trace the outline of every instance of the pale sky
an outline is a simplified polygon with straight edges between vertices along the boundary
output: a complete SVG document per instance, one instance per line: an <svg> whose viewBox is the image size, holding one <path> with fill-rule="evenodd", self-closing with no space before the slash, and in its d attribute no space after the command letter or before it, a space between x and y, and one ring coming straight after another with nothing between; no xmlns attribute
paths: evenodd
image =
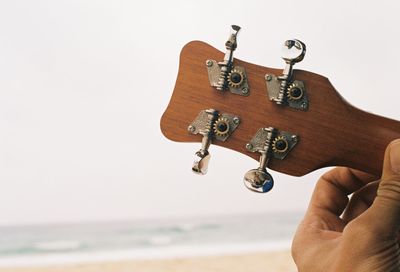
<svg viewBox="0 0 400 272"><path fill-rule="evenodd" d="M159 128L159 120L171 96L177 73L179 53L184 44L192 40L203 40L223 51L231 23L242 27L234 57L269 67L283 68L284 63L280 57L280 45L288 38L297 38L307 43L306 59L295 67L327 76L342 95L353 104L365 110L400 120L398 76L400 25L398 1L217 1L208 0L196 1L77 1L43 1L0 1L0 225L73 221L118 220L158 217L215 215L219 214L291 211L304 211L316 180L326 170L321 170L300 178L274 173L275 187L268 195L253 194L243 186L242 178L246 171L257 166L257 162L244 155L226 149L211 147L212 158L207 176L194 176L190 170L194 153L201 145L176 143L165 139Z"/></svg>

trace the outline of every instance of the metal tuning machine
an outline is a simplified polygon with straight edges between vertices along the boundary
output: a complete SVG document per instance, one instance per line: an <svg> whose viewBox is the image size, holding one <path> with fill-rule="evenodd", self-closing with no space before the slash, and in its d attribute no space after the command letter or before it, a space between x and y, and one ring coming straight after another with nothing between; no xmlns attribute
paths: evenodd
<svg viewBox="0 0 400 272"><path fill-rule="evenodd" d="M223 61L219 62L210 59L206 61L206 63L210 85L214 87L219 91L224 91L229 89L231 93L240 95L244 96L248 96L250 91L246 74L244 67L238 66L233 66L233 53L237 47L237 34L241 28L236 25L231 25L232 31L227 42L225 43L226 51Z"/></svg>
<svg viewBox="0 0 400 272"><path fill-rule="evenodd" d="M268 172L266 168L270 159L273 158L283 160L298 142L298 136L294 134L284 131L279 132L278 130L272 127L265 128L260 128L251 140L246 146L246 149L251 152L260 152L260 164L258 168L250 170L244 175L244 183L247 188L252 191L262 193L268 192L273 188L274 182L273 178Z"/></svg>
<svg viewBox="0 0 400 272"><path fill-rule="evenodd" d="M266 74L265 77L269 99L279 105L287 105L292 108L305 111L308 110L309 104L305 86L303 82L298 80L294 80L293 75L293 65L303 60L306 52L306 45L298 40L294 39L285 41L282 50L283 53L282 58L286 62L286 66L283 71L282 75L278 76L271 74Z"/></svg>
<svg viewBox="0 0 400 272"><path fill-rule="evenodd" d="M195 154L195 159L191 170L195 173L203 175L206 174L210 157L210 154L208 150L211 144L213 139L222 141L226 141L228 138L234 131L240 123L239 117L232 114L226 113L220 113L216 110L213 109L201 110L196 118L188 127L188 131L193 134L198 134L202 135L202 145L200 149Z"/></svg>

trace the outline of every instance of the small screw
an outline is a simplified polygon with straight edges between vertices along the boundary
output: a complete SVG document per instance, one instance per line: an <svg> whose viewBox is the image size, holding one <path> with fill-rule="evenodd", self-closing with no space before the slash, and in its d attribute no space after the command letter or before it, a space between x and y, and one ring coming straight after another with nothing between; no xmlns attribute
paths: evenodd
<svg viewBox="0 0 400 272"><path fill-rule="evenodd" d="M207 66L209 67L213 66L213 61L209 60L207 60L206 63Z"/></svg>
<svg viewBox="0 0 400 272"><path fill-rule="evenodd" d="M245 95L249 93L249 91L247 87L243 87L241 91L243 95L244 93Z"/></svg>
<svg viewBox="0 0 400 272"><path fill-rule="evenodd" d="M304 101L301 105L301 107L303 110L307 109L307 103L305 102Z"/></svg>
<svg viewBox="0 0 400 272"><path fill-rule="evenodd" d="M236 117L233 118L233 121L235 124L239 124L240 122L240 121L239 117L234 116Z"/></svg>
<svg viewBox="0 0 400 272"><path fill-rule="evenodd" d="M193 133L194 132L196 128L192 125L189 125L188 127L188 131Z"/></svg>
<svg viewBox="0 0 400 272"><path fill-rule="evenodd" d="M253 145L249 143L246 144L246 149L248 150L252 150L253 149Z"/></svg>
<svg viewBox="0 0 400 272"><path fill-rule="evenodd" d="M295 142L298 140L297 135L292 135L291 137L292 141L296 141Z"/></svg>
<svg viewBox="0 0 400 272"><path fill-rule="evenodd" d="M272 80L272 76L268 74L267 75L266 73L265 78L267 81L271 81Z"/></svg>

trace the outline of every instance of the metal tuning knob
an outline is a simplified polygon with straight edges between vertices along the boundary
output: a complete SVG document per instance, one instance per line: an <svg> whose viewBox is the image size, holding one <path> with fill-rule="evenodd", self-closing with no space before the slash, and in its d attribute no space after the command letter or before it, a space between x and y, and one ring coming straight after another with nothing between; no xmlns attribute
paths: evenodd
<svg viewBox="0 0 400 272"><path fill-rule="evenodd" d="M202 135L202 145L200 149L195 154L195 159L192 167L192 171L197 174L203 175L207 173L208 165L211 156L209 152L209 148L213 140L226 141L228 138L238 126L240 123L239 117L231 114L225 113L220 113L216 110L213 109L201 110L196 118L188 127L188 131L193 134L198 134Z"/></svg>
<svg viewBox="0 0 400 272"><path fill-rule="evenodd" d="M244 67L238 66L233 66L233 53L237 47L237 35L241 28L236 25L231 25L231 33L226 43L225 42L226 52L223 61L219 62L210 59L206 61L210 85L214 87L219 91L224 91L229 89L231 93L237 94L245 96L249 95L249 87Z"/></svg>
<svg viewBox="0 0 400 272"><path fill-rule="evenodd" d="M237 35L239 31L241 28L240 27L236 25L232 25L231 28L231 33L229 38L225 44L226 50L225 56L223 61L218 63L220 67L220 73L218 81L216 86L217 90L222 91L228 88L228 74L232 68L233 57L233 53L234 51L237 47Z"/></svg>
<svg viewBox="0 0 400 272"><path fill-rule="evenodd" d="M297 63L303 60L306 52L306 45L299 40L294 39L285 41L282 48L282 57L286 64L285 68L283 70L282 75L278 76L269 74L265 75L268 91L269 99L279 105L287 105L295 109L306 110L308 109L308 100L304 84L302 81L294 80L293 75L293 66Z"/></svg>
<svg viewBox="0 0 400 272"><path fill-rule="evenodd" d="M304 43L298 40L286 40L282 48L282 59L286 62L286 66L283 71L283 74L279 78L281 81L281 89L284 92L280 92L280 96L276 100L277 103L282 102L279 100L284 94L288 83L292 80L293 72L293 65L303 60L306 52L306 47Z"/></svg>
<svg viewBox="0 0 400 272"><path fill-rule="evenodd" d="M202 145L200 149L195 154L195 159L192 168L192 172L203 175L207 173L208 168L208 164L211 156L208 150L210 146L212 141L213 133L212 127L218 117L218 112L213 109L209 109L204 111L205 113L202 117L202 122L204 122L204 126L198 129L198 133L203 136L202 141ZM193 130L193 124L188 127L189 131Z"/></svg>
<svg viewBox="0 0 400 272"><path fill-rule="evenodd" d="M269 128L264 128L262 129L264 136L263 143L258 143L258 146L256 148L252 143L248 143L246 146L247 149L253 152L258 152L261 154L260 159L260 164L258 168L250 170L245 174L244 179L244 183L247 188L252 191L263 193L270 191L273 187L274 182L272 176L267 172L266 168L271 155L272 140L275 136L277 130L269 126Z"/></svg>
<svg viewBox="0 0 400 272"><path fill-rule="evenodd" d="M273 188L274 182L274 181L271 175L267 172L265 168L263 169L261 165L260 164L260 168L250 170L245 174L244 179L244 183L247 188L252 191L260 193L264 193L269 191Z"/></svg>
<svg viewBox="0 0 400 272"><path fill-rule="evenodd" d="M244 177L244 183L247 188L252 191L262 193L268 192L273 188L274 182L273 177L267 172L267 167L269 160L273 158L283 160L297 143L298 141L298 136L284 131L279 132L278 130L272 127L268 127L266 128L260 128L251 140L246 146L247 150L260 153L259 167L248 171Z"/></svg>
<svg viewBox="0 0 400 272"><path fill-rule="evenodd" d="M206 134L208 135L203 135L202 144L202 146L200 150L195 153L195 157L194 162L192 167L192 171L195 173L202 175L206 174L208 169L208 164L211 157L210 153L209 153L208 149L211 144L211 140L210 133Z"/></svg>

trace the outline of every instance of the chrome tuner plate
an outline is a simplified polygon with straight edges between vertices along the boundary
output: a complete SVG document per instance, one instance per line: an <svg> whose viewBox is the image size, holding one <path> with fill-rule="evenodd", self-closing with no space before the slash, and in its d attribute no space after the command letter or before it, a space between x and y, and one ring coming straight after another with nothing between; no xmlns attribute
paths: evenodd
<svg viewBox="0 0 400 272"><path fill-rule="evenodd" d="M217 116L211 124L210 122L208 110L202 110L195 119L188 127L188 131L193 134L204 134L204 131L211 130L214 139L222 141L226 141L228 138L240 124L240 118L235 115L227 113L217 113Z"/></svg>
<svg viewBox="0 0 400 272"><path fill-rule="evenodd" d="M250 89L244 67L238 66L232 66L231 71L227 75L227 87L231 93L244 96L248 96L250 93ZM207 60L206 63L208 74L210 85L217 88L219 85L220 76L221 72L221 68L217 61L213 60Z"/></svg>
<svg viewBox="0 0 400 272"><path fill-rule="evenodd" d="M309 102L305 86L302 81L294 80L286 89L285 98L285 102L289 107L303 111L307 111L309 107ZM269 100L274 101L278 98L281 90L281 80L276 76L272 74L266 74L265 79L267 87L267 93Z"/></svg>
<svg viewBox="0 0 400 272"><path fill-rule="evenodd" d="M206 174L208 167L208 163L211 156L208 150L211 144L214 139L222 141L226 141L228 138L240 124L240 118L232 114L226 113L220 113L216 110L213 109L201 110L196 118L188 127L188 132L192 134L201 134L203 138L202 139L202 145L200 149L195 154L195 159L192 167L192 171L197 174L201 174L202 175Z"/></svg>
<svg viewBox="0 0 400 272"><path fill-rule="evenodd" d="M299 141L299 137L296 135L289 132L284 131L276 132L276 134L271 136L269 134L269 128L260 128L250 141L246 146L247 150L251 152L259 152L265 149L265 144L267 141L271 143L269 147L271 156L276 159L283 160L290 152Z"/></svg>

